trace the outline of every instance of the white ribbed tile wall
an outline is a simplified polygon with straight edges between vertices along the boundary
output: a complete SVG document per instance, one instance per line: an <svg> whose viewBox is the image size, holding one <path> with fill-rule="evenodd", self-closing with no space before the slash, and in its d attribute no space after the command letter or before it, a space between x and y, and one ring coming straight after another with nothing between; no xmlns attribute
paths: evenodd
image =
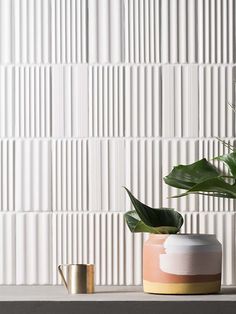
<svg viewBox="0 0 236 314"><path fill-rule="evenodd" d="M0 213L0 224L1 228L0 237L1 248L0 253L0 262L1 266L0 273L0 284L12 285L13 284L49 284L52 280L52 269L50 266L52 262L51 257L51 245L52 241L51 222L52 218L50 214L39 214L29 213L25 214L21 213L17 214L9 213L6 214Z"/></svg>
<svg viewBox="0 0 236 314"><path fill-rule="evenodd" d="M125 61L129 62L144 63L142 62L183 63L218 63L222 62L227 63L231 63L235 62L235 0L174 0L169 1L163 0L124 0L125 6Z"/></svg>
<svg viewBox="0 0 236 314"><path fill-rule="evenodd" d="M14 165L15 156L14 158L15 152L15 142L9 139L5 139L0 141L0 211L14 211L15 207L15 163Z"/></svg>
<svg viewBox="0 0 236 314"><path fill-rule="evenodd" d="M73 0L69 1L61 0L45 0L41 1L13 0L1 0L0 5L0 18L1 24L0 31L0 63L43 63L86 62L88 53L87 48L88 37L87 30L88 19L87 14L87 0Z"/></svg>
<svg viewBox="0 0 236 314"><path fill-rule="evenodd" d="M15 140L15 161L14 176L15 208L16 211L50 211L52 206L51 203L52 199L51 194L52 179L51 152L51 145L49 140Z"/></svg>
<svg viewBox="0 0 236 314"><path fill-rule="evenodd" d="M135 195L143 201L154 207L162 206L173 207L181 211L235 211L235 201L209 197L193 196L176 199L168 198L181 192L174 188L167 186L162 178L169 173L173 167L179 164L188 164L205 157L210 160L215 156L227 153L228 149L217 139L143 139L101 139L84 139L4 139L0 141L0 211L121 211L129 210L131 206L129 199L122 187L125 186L132 190ZM226 138L226 142L235 145L235 140ZM214 162L219 166L224 170L222 163Z"/></svg>
<svg viewBox="0 0 236 314"><path fill-rule="evenodd" d="M107 0L45 0L41 1L13 0L1 0L0 5L0 18L1 22L0 43L0 63L55 63L108 62L119 62L124 61L124 51L123 6L123 0L115 0L111 1Z"/></svg>
<svg viewBox="0 0 236 314"><path fill-rule="evenodd" d="M0 213L0 241L1 245L0 258L0 284L15 284L19 285L26 284L57 284L61 282L57 269L58 264L65 263L95 263L96 273L95 281L97 285L138 285L142 283L142 244L147 235L137 234L131 234L124 222L122 213L56 213L52 214L44 213ZM235 213L184 213L185 224L182 232L203 233L215 233L223 245L223 284L236 285L235 263L236 259L235 236Z"/></svg>
<svg viewBox="0 0 236 314"><path fill-rule="evenodd" d="M52 210L56 211L67 210L88 210L88 181L89 183L88 174L88 140L73 140L60 140L52 141Z"/></svg>
<svg viewBox="0 0 236 314"><path fill-rule="evenodd" d="M227 103L235 103L235 86L234 81L236 77L235 67L230 65L89 65L15 66L0 66L0 137L125 137L211 137L215 136L228 137L235 137L235 113Z"/></svg>
<svg viewBox="0 0 236 314"><path fill-rule="evenodd" d="M131 235L125 225L122 213L117 213L109 214L96 212L90 214L82 213L80 214L76 213L70 214L66 213L60 214L53 214L52 219L52 226L53 248L52 254L53 278L53 284L57 284L62 281L59 278L57 270L54 266L63 263L95 263L96 270L95 275L95 280L96 284L105 285L141 284L141 274L142 264L140 260L134 258L142 255L142 235ZM136 240L140 243L135 244Z"/></svg>
<svg viewBox="0 0 236 314"><path fill-rule="evenodd" d="M88 65L61 66L27 65L25 66L0 66L0 137L69 137L73 136L78 137L88 137L88 131Z"/></svg>
<svg viewBox="0 0 236 314"><path fill-rule="evenodd" d="M72 66L66 65L60 66L56 65L51 67L51 88L52 96L51 100L52 122L52 137L88 137L88 113L89 115L88 100L89 89L88 82L88 65L76 65Z"/></svg>
<svg viewBox="0 0 236 314"><path fill-rule="evenodd" d="M89 148L89 184L88 188L89 196L89 209L102 211L107 210L117 211L124 210L124 196L125 192L122 188L125 182L125 176L126 172L125 165L125 142L122 140L90 140L88 144Z"/></svg>
<svg viewBox="0 0 236 314"><path fill-rule="evenodd" d="M197 65L179 65L175 66L171 65L117 65L113 66L109 65L104 66L99 65L97 66L90 66L89 79L89 88L90 92L89 101L89 132L90 136L100 136L155 137L163 135L165 137L181 136L190 137L198 137L199 122L198 121L199 103L198 99L199 75L199 69Z"/></svg>
<svg viewBox="0 0 236 314"><path fill-rule="evenodd" d="M34 65L32 66L0 66L0 137L51 137L51 77L51 71L49 66L40 66Z"/></svg>
<svg viewBox="0 0 236 314"><path fill-rule="evenodd" d="M98 65L98 66L89 66L89 136L121 136L125 136L125 119L127 107L131 106L129 101L126 107L126 92L125 69L130 68L118 65L116 66L108 65L104 66Z"/></svg>
<svg viewBox="0 0 236 314"><path fill-rule="evenodd" d="M51 204L52 200L51 195L51 145L49 140L19 140L5 139L0 141L0 211L47 211L51 210Z"/></svg>
<svg viewBox="0 0 236 314"><path fill-rule="evenodd" d="M123 140L77 140L58 140L52 142L52 171L53 175L52 180L52 209L55 211L74 211L78 210L87 211L109 211L107 210L115 211L124 210L124 192L122 187L125 183L125 153Z"/></svg>
<svg viewBox="0 0 236 314"><path fill-rule="evenodd" d="M113 66L109 65L90 66L89 75L89 98L89 136L95 136L158 137L156 136L171 137L212 137L216 136L227 137L235 137L235 114L228 104L235 102L235 82L236 77L235 66L227 65L140 65Z"/></svg>
<svg viewBox="0 0 236 314"><path fill-rule="evenodd" d="M87 0L88 10L88 27L87 31L88 45L88 62L93 63L99 62L100 63L112 62L115 63L124 61L124 15L123 11L124 9L124 4L123 0Z"/></svg>
<svg viewBox="0 0 236 314"><path fill-rule="evenodd" d="M190 163L204 157L209 159L229 151L215 137L227 137L226 141L235 144L235 113L226 103L235 103L236 18L236 5L234 0L46 0L39 1L22 0L0 0L0 284L56 284L60 282L56 268L59 263L96 262L96 284L142 284L142 246L145 235L130 233L124 223L123 213L132 207L122 186L127 186L142 201L152 206L170 206L182 211L185 218L184 232L197 232L216 233L223 246L223 284L236 285L235 214L235 201L200 196L175 199L167 198L181 191L164 185L163 178L176 165Z"/></svg>
<svg viewBox="0 0 236 314"><path fill-rule="evenodd" d="M146 139L127 139L125 142L125 169L126 177L125 186L133 192L142 202L146 202L150 205L157 207L161 205L163 201L162 194L162 140ZM126 196L126 208L128 211L131 207L130 199Z"/></svg>
<svg viewBox="0 0 236 314"><path fill-rule="evenodd" d="M165 65L162 69L162 83L163 87L162 92L162 133L164 137L198 137L199 120L198 115L198 67L195 65L183 65L179 66Z"/></svg>
<svg viewBox="0 0 236 314"><path fill-rule="evenodd" d="M236 124L235 113L232 109L229 104L234 105L235 103L235 93L236 67L228 65L201 65L199 68L199 137L212 137L216 136L221 137L235 137L236 131Z"/></svg>
<svg viewBox="0 0 236 314"><path fill-rule="evenodd" d="M1 0L0 5L0 48L0 63L54 63L97 62L104 63L108 62L165 63L196 63L234 63L236 58L235 47L235 0L173 0L169 1L161 0L80 0L45 0L41 1L13 0Z"/></svg>
<svg viewBox="0 0 236 314"><path fill-rule="evenodd" d="M90 75L89 88L90 92L89 103L90 112L89 123L90 127L89 136L121 136L131 137L160 136L162 131L161 129L162 123L162 70L161 66L131 65L107 65L105 66L100 65L96 66L90 66Z"/></svg>

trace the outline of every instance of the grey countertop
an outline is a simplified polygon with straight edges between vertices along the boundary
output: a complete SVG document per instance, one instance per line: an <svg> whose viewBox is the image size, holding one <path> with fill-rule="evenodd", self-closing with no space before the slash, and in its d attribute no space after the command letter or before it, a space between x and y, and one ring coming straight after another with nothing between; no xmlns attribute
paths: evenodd
<svg viewBox="0 0 236 314"><path fill-rule="evenodd" d="M221 314L236 313L236 287L223 287L221 294L203 295L186 295L178 296L146 294L142 292L142 287L124 286L105 286L96 288L96 293L89 295L68 295L66 289L62 286L0 286L0 314L23 313L45 313L56 314L65 313L84 313L88 314L93 313L111 314L122 313L140 313L144 314L148 313L173 314L190 314L217 313Z"/></svg>
<svg viewBox="0 0 236 314"><path fill-rule="evenodd" d="M68 301L109 301L153 301L157 302L162 301L166 302L169 301L236 301L236 287L222 287L222 293L218 294L204 295L163 295L147 294L142 292L142 287L138 286L104 286L96 287L96 290L94 294L84 294L72 295L68 294L66 289L62 286L0 286L0 301Z"/></svg>

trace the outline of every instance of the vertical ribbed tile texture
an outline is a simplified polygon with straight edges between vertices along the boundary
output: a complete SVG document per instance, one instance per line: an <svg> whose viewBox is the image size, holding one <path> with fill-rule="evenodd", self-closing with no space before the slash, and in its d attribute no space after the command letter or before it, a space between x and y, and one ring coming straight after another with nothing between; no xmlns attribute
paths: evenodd
<svg viewBox="0 0 236 314"><path fill-rule="evenodd" d="M52 66L51 71L51 109L52 115L51 124L51 137L88 137L88 96L89 92L88 81L88 65L79 65L71 66L65 65L57 66Z"/></svg>
<svg viewBox="0 0 236 314"><path fill-rule="evenodd" d="M52 214L44 213L0 213L0 242L1 246L0 257L0 284L15 284L20 285L27 284L31 285L38 284L57 284L61 282L57 269L57 264L78 263L95 263L96 268L95 285L138 285L142 283L142 243L148 234L131 234L124 222L122 213L97 213L56 213ZM185 223L182 233L214 233L223 245L223 284L236 285L235 262L236 255L235 246L235 213L184 213Z"/></svg>
<svg viewBox="0 0 236 314"><path fill-rule="evenodd" d="M125 28L124 26L125 40L125 62L148 63L206 63L235 63L235 0L173 0L169 1L163 0L124 0Z"/></svg>
<svg viewBox="0 0 236 314"><path fill-rule="evenodd" d="M47 0L40 1L13 0L0 0L0 63L83 63L87 62L94 63L120 62L155 63L235 63L235 0L173 0L169 1L163 0Z"/></svg>
<svg viewBox="0 0 236 314"><path fill-rule="evenodd" d="M234 0L31 0L0 0L0 284L60 284L56 266L61 263L96 263L96 284L109 285L142 284L142 244L147 235L131 234L124 223L123 213L131 208L131 203L121 186L127 186L142 201L153 207L173 207L184 213L185 223L182 232L215 233L223 245L223 284L236 285L235 261L235 201L200 196L174 199L169 197L181 192L164 184L163 177L168 174L174 165L190 163L204 157L209 159L229 151L216 137L225 138L226 142L235 145L235 113L230 106L235 104L236 16L236 5ZM219 162L213 161L218 166L225 168Z"/></svg>
<svg viewBox="0 0 236 314"><path fill-rule="evenodd" d="M19 137L54 137L58 138L83 137L163 137L167 138L178 137L196 138L201 137L235 137L235 113L229 105L235 103L235 82L236 74L234 65L115 65L93 65L52 65L0 66L0 138Z"/></svg>
<svg viewBox="0 0 236 314"><path fill-rule="evenodd" d="M168 198L181 192L166 185L162 179L177 164L186 164L205 157L210 160L216 156L226 153L227 149L216 139L147 139L142 138L136 139L94 139L0 139L0 211L45 211L111 211L115 212L129 210L131 204L122 186L128 186L138 198L152 206L174 207L181 211L235 211L235 201L223 199L192 196L175 199ZM226 143L235 145L235 141L226 139ZM214 161L215 164L222 167L222 163Z"/></svg>

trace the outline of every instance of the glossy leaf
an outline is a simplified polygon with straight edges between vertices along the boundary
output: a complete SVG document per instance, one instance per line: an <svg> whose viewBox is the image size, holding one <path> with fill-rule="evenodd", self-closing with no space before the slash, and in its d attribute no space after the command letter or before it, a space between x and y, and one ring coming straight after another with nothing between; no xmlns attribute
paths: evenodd
<svg viewBox="0 0 236 314"><path fill-rule="evenodd" d="M208 192L208 195L211 196L229 198L236 198L236 186L230 184L226 182L220 177L216 178L212 178L205 181L195 185L195 186L184 193L173 197L179 197L186 196L190 194L202 194L198 192Z"/></svg>
<svg viewBox="0 0 236 314"><path fill-rule="evenodd" d="M192 188L197 184L203 182L208 179L218 177L220 174L218 170L210 163L205 159L203 159L189 165L181 165L174 167L170 174L165 177L164 179L165 183L169 185L180 189L184 189L188 190Z"/></svg>
<svg viewBox="0 0 236 314"><path fill-rule="evenodd" d="M164 180L167 184L180 189L186 189L187 191L181 194L172 197L179 197L186 196L190 194L203 194L207 193L207 195L211 196L227 198L236 198L236 185L226 182L224 175L219 171L210 163L205 159L203 159L189 165L181 165L174 168L169 175L164 178ZM214 158L224 162L229 168L234 177L236 174L236 153L233 153Z"/></svg>
<svg viewBox="0 0 236 314"><path fill-rule="evenodd" d="M148 226L142 222L140 218L135 210L133 210L126 213L125 214L125 219L128 226L131 232L136 232L134 233L140 232L144 232L158 234L174 234L178 232L178 229L175 227L171 227L167 226L163 227L152 227Z"/></svg>
<svg viewBox="0 0 236 314"><path fill-rule="evenodd" d="M176 211L172 209L166 208L152 208L144 204L134 197L130 191L126 188L125 188L129 196L137 214L142 222L146 225L150 227L172 227L176 228L177 233L180 229L183 223L183 218L181 214Z"/></svg>

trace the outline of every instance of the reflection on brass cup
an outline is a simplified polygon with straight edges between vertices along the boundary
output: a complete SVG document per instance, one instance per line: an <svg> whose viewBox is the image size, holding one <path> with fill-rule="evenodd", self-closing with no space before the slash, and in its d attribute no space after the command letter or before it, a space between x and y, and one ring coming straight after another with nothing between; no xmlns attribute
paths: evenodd
<svg viewBox="0 0 236 314"><path fill-rule="evenodd" d="M59 265L58 268L60 274L62 278L64 284L70 294L79 294L94 293L94 265L92 264L68 264L66 265ZM67 276L63 275L66 270Z"/></svg>

